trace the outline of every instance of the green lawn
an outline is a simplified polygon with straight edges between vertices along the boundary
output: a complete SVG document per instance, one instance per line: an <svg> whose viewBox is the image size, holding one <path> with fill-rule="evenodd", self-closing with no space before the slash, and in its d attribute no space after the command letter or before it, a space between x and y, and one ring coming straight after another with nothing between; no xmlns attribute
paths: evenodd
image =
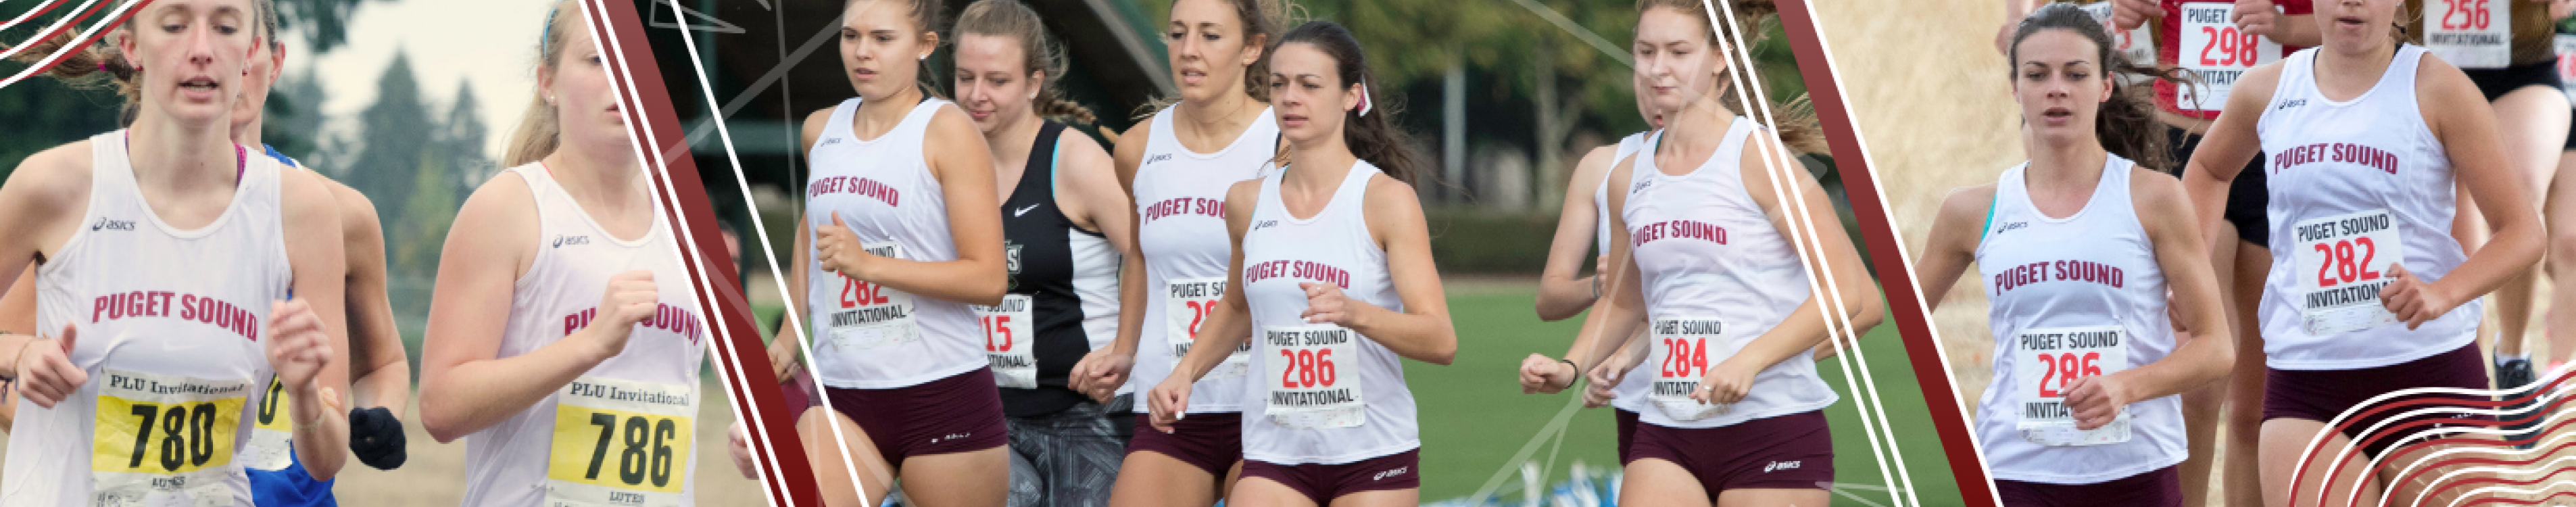
<svg viewBox="0 0 2576 507"><path fill-rule="evenodd" d="M1454 293L1449 300L1461 347L1455 363L1446 367L1408 361L1406 376L1418 403L1424 443L1422 499L1427 502L1471 495L1497 472L1508 468L1512 474L1496 494L1516 498L1520 483L1519 467L1509 459L1542 430L1573 394L1523 395L1515 380L1520 359L1533 352L1555 356L1563 352L1580 326L1580 318L1541 323L1532 312L1533 294L1525 291ZM1960 505L1962 501L1937 437L1928 429L1928 412L1893 324L1878 327L1863 338L1863 351L1898 435L1897 446L1923 505ZM1879 467L1865 438L1856 403L1837 361L1820 365L1820 373L1843 397L1827 411L1835 435L1837 483L1856 486L1842 489L1878 505L1891 505ZM1545 481L1550 485L1566 479L1573 462L1580 461L1597 470L1617 466L1611 413L1606 409L1580 410L1570 422ZM777 307L755 308L765 322L776 315ZM1869 506L1838 495L1835 506ZM1542 446L1531 459L1545 462L1549 449Z"/></svg>
<svg viewBox="0 0 2576 507"><path fill-rule="evenodd" d="M1509 467L1518 472L1509 459L1565 405L1572 391L1557 395L1522 395L1515 381L1519 362L1532 352L1555 356L1563 352L1580 326L1580 319L1541 323L1532 312L1533 294L1526 291L1496 294L1453 294L1449 301L1461 343L1456 363L1448 367L1408 362L1407 378L1417 400L1423 432L1423 500L1430 501L1471 495L1497 471ZM1928 413L1893 325L1882 325L1864 337L1862 346L1870 361L1870 372L1887 404L1886 412L1900 429L1897 443L1923 505L1958 505L1962 501L1937 437L1928 430ZM1844 385L1842 367L1829 360L1819 371L1843 398L1828 410L1836 446L1837 483L1870 487L1886 486L1866 440L1853 397ZM1611 412L1606 409L1581 410L1570 423L1547 484L1564 480L1573 461L1579 460L1596 467L1616 466ZM1892 505L1885 491L1858 487L1843 489L1880 505ZM1508 478L1501 493L1518 492L1519 477ZM1866 506L1838 496L1836 505ZM1544 461L1549 450L1541 448L1532 459Z"/></svg>

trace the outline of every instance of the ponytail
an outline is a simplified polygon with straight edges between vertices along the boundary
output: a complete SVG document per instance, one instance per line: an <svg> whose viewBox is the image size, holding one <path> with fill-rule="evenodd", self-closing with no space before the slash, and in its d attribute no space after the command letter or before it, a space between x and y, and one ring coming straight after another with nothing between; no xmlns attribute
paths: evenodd
<svg viewBox="0 0 2576 507"><path fill-rule="evenodd" d="M562 127L558 111L541 89L536 93L507 142L503 165L513 167L536 162L553 154L559 146ZM534 71L537 75L550 79L555 75L571 31L571 18L562 14L563 8L574 0L556 0L545 23L538 47L538 58Z"/></svg>

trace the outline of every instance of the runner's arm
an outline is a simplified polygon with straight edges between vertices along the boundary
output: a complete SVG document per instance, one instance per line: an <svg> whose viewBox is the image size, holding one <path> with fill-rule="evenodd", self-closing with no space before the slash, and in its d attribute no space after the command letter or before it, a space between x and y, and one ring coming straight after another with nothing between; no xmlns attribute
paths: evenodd
<svg viewBox="0 0 2576 507"><path fill-rule="evenodd" d="M2534 265L2540 257L2545 237L2529 190L2517 186L2520 179L2500 140L2494 112L2464 73L2437 58L2423 58L2418 73L2420 109L2435 136L2441 142L2459 181L2463 184L2492 229L2489 241L2475 250L2452 271L2423 289L2434 295L2426 312L2433 316L2446 313L2458 305L2493 291L2515 272ZM2398 313L2399 320L2410 320L2404 311Z"/></svg>
<svg viewBox="0 0 2576 507"><path fill-rule="evenodd" d="M1954 189L1942 202L1929 232L1926 244L1914 266L1923 291L1920 295L1928 310L1937 310L1960 278L1974 261L1975 249L1983 234L1983 222L1992 208L1995 191L1994 183Z"/></svg>
<svg viewBox="0 0 2576 507"><path fill-rule="evenodd" d="M1242 239L1248 230L1262 180L1254 179L1236 183L1229 189L1225 209L1231 244L1231 251L1226 286L1221 301L1208 315L1190 349L1177 363L1172 376L1193 383L1222 362L1238 348L1251 339L1252 329L1247 299L1243 293L1241 275L1243 264Z"/></svg>
<svg viewBox="0 0 2576 507"><path fill-rule="evenodd" d="M2235 346L2222 306L2214 267L2208 260L2208 250L2189 219L2188 202L2173 178L2148 171L2132 171L2133 204L2171 293L2170 303L2192 333L2175 333L2180 343L2166 358L2109 376L2121 377L2128 392L2112 396L2123 404L2181 394L2226 376L2234 362ZM2081 386L2069 386L2070 396ZM2097 380L2089 377L2077 382Z"/></svg>
<svg viewBox="0 0 2576 507"><path fill-rule="evenodd" d="M1139 220L1131 198L1134 169L1143 143L1120 144L1115 155L1106 152L1087 136L1068 128L1065 140L1078 140L1080 146L1066 167L1075 171L1074 183L1088 219L1120 254L1117 327L1107 348L1087 352L1070 373L1069 386L1106 404L1124 382L1130 370L1143 323L1148 289L1137 235Z"/></svg>
<svg viewBox="0 0 2576 507"><path fill-rule="evenodd" d="M386 407L399 416L406 408L412 385L408 357L390 306L384 243L380 221L372 202L352 189L334 183L332 190L338 202L342 219L344 248L348 267L346 300L349 331L351 389L350 404L351 408Z"/></svg>
<svg viewBox="0 0 2576 507"><path fill-rule="evenodd" d="M1607 219L1612 235L1607 265L1611 267L1605 274L1603 298L1595 302L1564 359L1572 363L1578 375L1618 352L1641 333L1646 315L1639 273L1633 259L1630 232L1622 215L1614 213ZM1638 157L1617 163L1607 177L1614 189L1628 189L1632 180L1630 174ZM1610 209L1625 209L1627 191L1609 191Z"/></svg>
<svg viewBox="0 0 2576 507"><path fill-rule="evenodd" d="M1746 189L1772 189L1786 187L1787 201L1774 192L1757 190L1748 193L1783 238L1795 238L1814 230L1809 240L1815 250L1799 252L1800 262L1807 265L1812 282L1829 290L1811 292L1806 301L1771 329L1751 341L1724 361L1739 362L1755 372L1815 348L1833 337L1822 298L1837 296L1842 315L1834 317L1852 324L1843 331L1854 335L1874 325L1885 315L1881 305L1883 295L1868 274L1841 223L1830 211L1836 208L1810 174L1801 168L1780 168L1778 177L1771 169L1771 155L1781 148L1776 141L1765 134L1749 137L1740 162ZM1824 213L1808 223L1801 223L1792 213L1798 205L1813 213ZM1723 369L1712 365L1712 373Z"/></svg>
<svg viewBox="0 0 2576 507"><path fill-rule="evenodd" d="M1385 255L1389 277L1404 310L1398 312L1356 299L1348 299L1344 326L1375 341L1403 357L1441 365L1452 364L1459 345L1431 248L1424 212L1412 186L1384 175L1372 176L1364 192L1365 221Z"/></svg>
<svg viewBox="0 0 2576 507"><path fill-rule="evenodd" d="M293 443L295 458L312 478L326 481L334 478L350 459L348 416L341 392L349 385L350 349L336 345L348 343L349 332L345 300L347 268L341 235L340 213L325 181L309 172L282 172L280 180L284 244L292 270L293 289L289 297L306 305L320 322L329 356L309 383L284 386L290 393L290 414L296 423Z"/></svg>
<svg viewBox="0 0 2576 507"><path fill-rule="evenodd" d="M928 261L884 257L853 249L841 253L847 261L845 275L919 296L978 305L999 305L1008 284L1003 258L1003 235L992 160L981 133L956 105L943 105L932 115L923 149L932 175L938 180L956 260Z"/></svg>
<svg viewBox="0 0 2576 507"><path fill-rule="evenodd" d="M493 178L470 196L457 213L456 223L476 226L451 228L443 248L423 345L422 376L419 395L420 423L437 442L446 443L487 428L525 410L619 351L601 346L599 335L614 326L587 326L569 336L523 354L505 358L498 357L507 321L512 312L516 282L533 258L538 233L534 197L526 183L513 172Z"/></svg>
<svg viewBox="0 0 2576 507"><path fill-rule="evenodd" d="M1614 159L1615 145L1592 148L1578 163L1566 186L1558 224L1550 244L1536 296L1536 311L1542 321L1556 321L1570 317L1590 307L1599 296L1599 275L1578 278L1597 232L1599 210L1594 206L1593 193L1584 189L1598 188Z"/></svg>
<svg viewBox="0 0 2576 507"><path fill-rule="evenodd" d="M2268 106L2279 77L2281 65L2276 62L2259 66L2244 73L2235 85L2224 108L2195 149L2181 177L2184 189L2192 204L2196 224L2204 244L2219 244L2225 202L2231 183L2261 149L2256 129L2259 118Z"/></svg>

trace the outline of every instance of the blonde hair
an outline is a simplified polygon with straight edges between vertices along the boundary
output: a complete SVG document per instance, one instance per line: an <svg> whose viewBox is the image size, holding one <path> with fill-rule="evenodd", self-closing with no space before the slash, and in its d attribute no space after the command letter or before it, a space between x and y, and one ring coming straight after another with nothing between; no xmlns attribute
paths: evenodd
<svg viewBox="0 0 2576 507"><path fill-rule="evenodd" d="M1803 93L1768 105L1774 125L1768 125L1780 141L1790 148L1807 153L1824 153L1828 150L1827 141L1807 96ZM1733 4L1734 27L1744 29L1745 46L1732 49L1748 54L1767 37L1770 25L1776 20L1777 6L1773 0L1735 0ZM1701 15L1706 7L1701 0L1640 0L1637 5L1640 16L1651 9L1662 8L1677 10L1702 23L1712 45L1730 44L1736 35L1729 27L1715 24L1708 17ZM1718 99L1721 106L1732 111L1741 87L1729 86ZM1754 87L1763 83L1748 83Z"/></svg>
<svg viewBox="0 0 2576 507"><path fill-rule="evenodd" d="M93 41L67 54L52 67L41 72L74 89L110 89L116 92L123 102L120 107L120 125L131 125L138 115L141 98L140 76L143 69L130 63L113 41ZM52 37L27 43L23 50L10 58L27 64L38 64L58 50L80 42L76 30L65 30ZM254 37L268 42L273 50L281 44L276 41L276 32L279 22L273 0L247 0L253 5ZM113 30L120 36L130 36L134 26L128 21L121 21ZM132 3L134 0L123 0L117 3ZM0 49L9 48L7 44L0 44Z"/></svg>
<svg viewBox="0 0 2576 507"><path fill-rule="evenodd" d="M506 144L504 166L517 166L535 162L553 154L559 146L562 127L559 115L553 104L546 99L542 84L540 85ZM562 14L563 8L574 0L556 0L548 16L538 47L538 58L533 70L542 83L551 80L557 71L571 31L570 24L574 18Z"/></svg>

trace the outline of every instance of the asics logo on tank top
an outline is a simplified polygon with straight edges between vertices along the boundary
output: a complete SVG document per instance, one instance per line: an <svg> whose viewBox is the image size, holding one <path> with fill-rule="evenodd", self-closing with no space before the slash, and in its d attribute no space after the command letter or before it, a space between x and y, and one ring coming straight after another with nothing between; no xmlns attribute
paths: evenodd
<svg viewBox="0 0 2576 507"><path fill-rule="evenodd" d="M2017 288L2040 282L2059 281L2089 282L2117 288L2125 288L2125 274L2122 268L2097 262L2080 260L2058 260L2031 263L2018 266L2007 267L1994 276L1995 293L1999 294Z"/></svg>
<svg viewBox="0 0 2576 507"><path fill-rule="evenodd" d="M133 291L96 297L93 306L92 323L144 317L175 318L181 321L205 324L224 329L252 341L257 341L261 327L258 316L238 305L211 297L168 291Z"/></svg>
<svg viewBox="0 0 2576 507"><path fill-rule="evenodd" d="M552 242L552 247L558 248L566 246L573 246L586 245L590 244L588 235L557 235Z"/></svg>
<svg viewBox="0 0 2576 507"><path fill-rule="evenodd" d="M1657 240L1680 238L1701 240L1721 245L1727 244L1727 230L1722 226L1689 220L1673 220L1638 226L1632 233L1634 246L1641 246Z"/></svg>
<svg viewBox="0 0 2576 507"><path fill-rule="evenodd" d="M2322 163L2338 163L2365 166L2393 175L2397 173L2402 162L2396 153L2371 146L2348 143L2317 143L2287 148L2271 156L2273 173L2277 174L2294 167Z"/></svg>
<svg viewBox="0 0 2576 507"><path fill-rule="evenodd" d="M2308 102L2304 99L2292 99L2284 101L2272 110L2276 111L2282 111L2302 107Z"/></svg>
<svg viewBox="0 0 2576 507"><path fill-rule="evenodd" d="M1145 165L1149 165L1170 160L1173 156L1167 152L1162 154L1152 154L1142 163Z"/></svg>
<svg viewBox="0 0 2576 507"><path fill-rule="evenodd" d="M91 230L94 231L109 230L118 231L133 231L135 228L135 221L131 220L115 220L103 218L92 225Z"/></svg>
<svg viewBox="0 0 2576 507"><path fill-rule="evenodd" d="M1149 223L1163 218L1182 215L1195 215L1224 219L1224 204L1223 200L1194 197L1176 197L1151 204L1144 209L1142 220Z"/></svg>
<svg viewBox="0 0 2576 507"><path fill-rule="evenodd" d="M809 185L809 198L842 193L854 194L878 200L890 206L899 206L900 194L898 189L869 178L853 176L834 176L817 179Z"/></svg>
<svg viewBox="0 0 2576 507"><path fill-rule="evenodd" d="M1272 227L1278 225L1278 220L1263 220L1255 224L1250 230L1256 231Z"/></svg>
<svg viewBox="0 0 2576 507"><path fill-rule="evenodd" d="M1999 235L2011 231L2024 228L2028 226L2028 222L2009 222L1997 228L1992 234Z"/></svg>
<svg viewBox="0 0 2576 507"><path fill-rule="evenodd" d="M637 323L638 328L656 330L677 334L692 344L696 344L703 333L702 321L697 313L690 309L663 304L658 304L654 314ZM569 335L586 327L596 318L597 308L593 307L563 316L563 335Z"/></svg>
<svg viewBox="0 0 2576 507"><path fill-rule="evenodd" d="M1246 267L1243 275L1244 283L1255 283L1271 278L1283 276L1334 284L1342 289L1348 289L1351 275L1347 270L1318 262L1299 260L1273 260L1254 264Z"/></svg>

